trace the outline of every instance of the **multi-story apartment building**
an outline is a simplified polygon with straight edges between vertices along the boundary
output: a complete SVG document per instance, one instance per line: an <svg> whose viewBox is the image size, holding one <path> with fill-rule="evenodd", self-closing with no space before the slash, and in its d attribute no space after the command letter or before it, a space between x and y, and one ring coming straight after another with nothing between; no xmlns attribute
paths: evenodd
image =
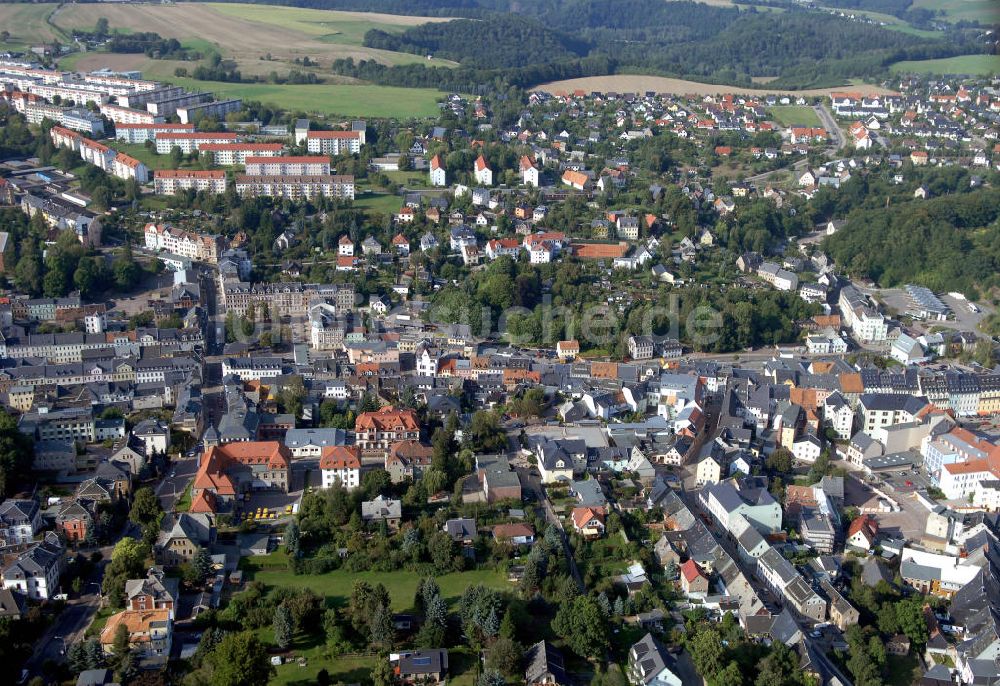
<svg viewBox="0 0 1000 686"><path fill-rule="evenodd" d="M169 154L173 147L177 147L186 155L199 150L201 146L207 144L220 144L236 142L239 136L235 133L227 133L192 132L188 133L161 133L156 135L156 148L157 154Z"/></svg>
<svg viewBox="0 0 1000 686"><path fill-rule="evenodd" d="M84 137L80 139L78 152L84 161L91 164L108 173L112 173L112 168L117 152L103 144Z"/></svg>
<svg viewBox="0 0 1000 686"><path fill-rule="evenodd" d="M0 546L10 546L24 544L32 541L43 525L39 503L33 499L8 499L0 503Z"/></svg>
<svg viewBox="0 0 1000 686"><path fill-rule="evenodd" d="M136 109L108 103L104 103L100 108L101 114L115 122L116 126L120 124L153 124L160 123L164 121L163 117L155 115L145 110Z"/></svg>
<svg viewBox="0 0 1000 686"><path fill-rule="evenodd" d="M50 532L43 541L17 556L15 560L3 570L3 588L19 592L34 601L46 600L54 596L59 588L59 579L63 567L62 562L64 551L57 536Z"/></svg>
<svg viewBox="0 0 1000 686"><path fill-rule="evenodd" d="M409 409L398 410L390 406L386 406L375 412L366 412L359 415L356 419L355 426L356 444L364 453L386 453L392 444L398 441L419 439L420 431L419 419L414 411Z"/></svg>
<svg viewBox="0 0 1000 686"><path fill-rule="evenodd" d="M866 393L859 398L857 409L858 422L862 431L866 434L873 437L876 430L883 427L914 421L928 405L927 399L922 396L911 396L898 394Z"/></svg>
<svg viewBox="0 0 1000 686"><path fill-rule="evenodd" d="M182 230L166 225L158 225L150 222L144 229L145 247L150 250L163 251L198 261L213 263L217 263L219 255L224 248L223 239L216 235L204 235Z"/></svg>
<svg viewBox="0 0 1000 686"><path fill-rule="evenodd" d="M85 109L64 109L57 120L67 128L78 131L90 136L102 136L105 132L103 120L100 117Z"/></svg>
<svg viewBox="0 0 1000 686"><path fill-rule="evenodd" d="M206 102L191 104L181 107L177 107L176 112L179 119L182 123L193 123L197 120L206 117L221 120L223 120L227 114L240 111L242 108L242 101L239 99L229 99L227 100Z"/></svg>
<svg viewBox="0 0 1000 686"><path fill-rule="evenodd" d="M192 93L181 90L180 94L162 97L145 103L146 109L153 114L164 117L169 117L178 112L179 109L195 105L212 101L213 97L210 93Z"/></svg>
<svg viewBox="0 0 1000 686"><path fill-rule="evenodd" d="M172 195L185 190L202 191L215 194L225 193L226 187L226 173L221 170L157 170L153 172L154 190L157 195Z"/></svg>
<svg viewBox="0 0 1000 686"><path fill-rule="evenodd" d="M242 161L246 168L246 175L251 177L258 176L327 176L331 174L330 158L323 156L248 156Z"/></svg>
<svg viewBox="0 0 1000 686"><path fill-rule="evenodd" d="M313 154L335 155L359 153L361 147L365 141L365 131L308 131L306 138L307 151Z"/></svg>
<svg viewBox="0 0 1000 686"><path fill-rule="evenodd" d="M322 475L322 488L330 488L338 484L349 490L357 488L360 484L361 460L361 449L356 446L327 446L322 449L319 464Z"/></svg>
<svg viewBox="0 0 1000 686"><path fill-rule="evenodd" d="M144 163L139 160L124 153L117 153L113 159L110 172L114 177L125 179L133 179L141 184L145 184L149 182L149 170Z"/></svg>
<svg viewBox="0 0 1000 686"><path fill-rule="evenodd" d="M354 176L348 175L282 176L259 176L237 175L235 180L237 193L245 197L275 197L293 200L311 199L322 196L354 200L355 194Z"/></svg>
<svg viewBox="0 0 1000 686"><path fill-rule="evenodd" d="M254 381L281 376L285 370L281 358L273 357L248 357L246 358L227 358L222 361L222 377L233 375L243 381Z"/></svg>
<svg viewBox="0 0 1000 686"><path fill-rule="evenodd" d="M208 152L212 154L214 164L220 166L244 165L248 157L278 157L285 147L279 143L252 143L240 142L238 143L214 143L202 144L199 148L199 152Z"/></svg>
<svg viewBox="0 0 1000 686"><path fill-rule="evenodd" d="M886 340L888 335L888 321L868 300L855 286L845 286L841 291L838 303L844 323L861 342L881 342Z"/></svg>
<svg viewBox="0 0 1000 686"><path fill-rule="evenodd" d="M155 141L158 134L167 133L194 133L193 125L169 123L153 123L151 124L116 124L115 129L116 139L127 143L140 144L150 141Z"/></svg>
<svg viewBox="0 0 1000 686"><path fill-rule="evenodd" d="M123 87L133 91L146 92L155 90L161 86L157 81L145 80L138 78L138 72L111 72L102 70L102 71L91 72L83 76L82 80L86 83L98 85L118 87ZM129 74L134 74L137 78L131 78Z"/></svg>

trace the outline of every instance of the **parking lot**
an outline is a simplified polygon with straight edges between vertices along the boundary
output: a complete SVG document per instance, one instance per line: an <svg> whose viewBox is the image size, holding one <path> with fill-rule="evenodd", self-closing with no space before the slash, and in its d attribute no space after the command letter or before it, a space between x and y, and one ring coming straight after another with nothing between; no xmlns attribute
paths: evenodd
<svg viewBox="0 0 1000 686"><path fill-rule="evenodd" d="M945 293L936 293L939 299L951 309L953 314L951 318L943 321L931 320L914 322L914 327L926 332L935 327L941 327L961 331L978 332L979 322L993 310L989 305L976 304L979 313L969 309L968 301L957 299ZM913 308L913 304L908 294L904 288L881 289L871 289L863 288L862 290L873 294L897 315L902 316L910 312Z"/></svg>

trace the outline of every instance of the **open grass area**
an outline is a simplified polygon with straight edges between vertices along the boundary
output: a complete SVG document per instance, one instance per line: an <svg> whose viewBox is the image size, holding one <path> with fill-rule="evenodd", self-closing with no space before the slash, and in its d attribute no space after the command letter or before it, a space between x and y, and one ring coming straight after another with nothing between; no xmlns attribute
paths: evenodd
<svg viewBox="0 0 1000 686"><path fill-rule="evenodd" d="M985 24L994 24L1000 21L1000 5L994 0L914 0L912 8L925 8L936 12L943 11L945 20L955 22L964 20L973 21L978 21Z"/></svg>
<svg viewBox="0 0 1000 686"><path fill-rule="evenodd" d="M790 105L786 106L776 106L769 109L769 115L776 121L782 125L788 127L822 127L822 124L815 110L811 107L803 105Z"/></svg>
<svg viewBox="0 0 1000 686"><path fill-rule="evenodd" d="M363 579L372 584L383 583L390 594L393 610L400 612L411 610L417 585L422 575L407 571L354 573L339 569L322 575L296 575L286 570L266 569L252 573L253 578L268 586L296 588L308 588L331 599L335 605L343 605L348 601L355 581ZM441 589L442 597L450 603L454 603L468 586L480 584L507 591L512 587L504 575L494 570L471 570L466 572L445 574L435 577Z"/></svg>
<svg viewBox="0 0 1000 686"><path fill-rule="evenodd" d="M373 212L379 212L386 215L398 212L402 205L402 197L385 193L368 192L358 193L353 204L356 207L364 208Z"/></svg>
<svg viewBox="0 0 1000 686"><path fill-rule="evenodd" d="M1000 55L964 55L955 57L939 59L897 62L891 66L891 70L896 73L951 74L962 74L987 75L1000 73Z"/></svg>
<svg viewBox="0 0 1000 686"><path fill-rule="evenodd" d="M942 34L933 30L921 29L914 27L907 22L895 16L874 11L853 9L824 7L822 9L853 15L862 15L867 17L884 25L884 28L905 33L916 36L925 37L938 37Z"/></svg>

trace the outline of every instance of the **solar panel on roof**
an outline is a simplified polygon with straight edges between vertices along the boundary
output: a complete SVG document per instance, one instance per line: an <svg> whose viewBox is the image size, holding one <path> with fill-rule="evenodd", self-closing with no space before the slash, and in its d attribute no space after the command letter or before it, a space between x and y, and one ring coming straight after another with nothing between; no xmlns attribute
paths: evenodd
<svg viewBox="0 0 1000 686"><path fill-rule="evenodd" d="M431 663L431 657L415 657L412 661L415 666L429 666Z"/></svg>

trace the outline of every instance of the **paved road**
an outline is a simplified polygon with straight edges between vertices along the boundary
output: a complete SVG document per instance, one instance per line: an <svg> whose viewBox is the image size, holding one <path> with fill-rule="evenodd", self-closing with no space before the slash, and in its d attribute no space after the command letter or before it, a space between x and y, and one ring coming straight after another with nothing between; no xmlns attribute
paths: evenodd
<svg viewBox="0 0 1000 686"><path fill-rule="evenodd" d="M530 469L516 468L522 483L526 489L534 493L536 501L542 506L547 522L557 528L560 533L568 563L569 570L581 590L585 589L584 583L569 545L562 521L555 513L540 482L540 478L531 473Z"/></svg>
<svg viewBox="0 0 1000 686"><path fill-rule="evenodd" d="M846 145L846 139L844 135L832 114L827 108L825 104L817 104L813 108L820 120L832 139L832 146L827 152L828 156L833 157Z"/></svg>
<svg viewBox="0 0 1000 686"><path fill-rule="evenodd" d="M56 619L36 645L36 650L24 666L33 675L39 674L42 666L46 661L62 661L67 648L81 638L90 624L100 604L100 594L95 593L70 602Z"/></svg>
<svg viewBox="0 0 1000 686"><path fill-rule="evenodd" d="M164 511L172 511L176 502L183 493L188 483L197 471L198 463L198 456L171 462L170 467L172 471L161 482L157 487L156 494Z"/></svg>

